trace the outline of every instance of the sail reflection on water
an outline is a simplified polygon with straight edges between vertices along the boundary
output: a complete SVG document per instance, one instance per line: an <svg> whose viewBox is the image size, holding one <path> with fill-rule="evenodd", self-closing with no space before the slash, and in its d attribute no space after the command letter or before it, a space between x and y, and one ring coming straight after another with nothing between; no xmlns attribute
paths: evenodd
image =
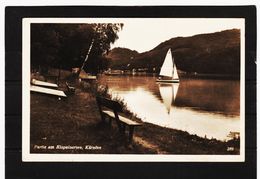
<svg viewBox="0 0 260 179"><path fill-rule="evenodd" d="M160 95L162 99L162 101L166 108L169 115L172 106L174 105L175 99L176 99L179 86L179 84L177 83L160 83L158 84L159 88Z"/></svg>

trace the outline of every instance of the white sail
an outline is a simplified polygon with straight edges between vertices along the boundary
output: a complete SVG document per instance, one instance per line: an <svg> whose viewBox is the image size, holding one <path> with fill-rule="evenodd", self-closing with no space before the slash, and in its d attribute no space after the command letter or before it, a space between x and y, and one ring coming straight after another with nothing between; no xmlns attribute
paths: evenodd
<svg viewBox="0 0 260 179"><path fill-rule="evenodd" d="M179 79L179 78L176 65L174 62L174 58L173 60L173 66L174 64L173 71L173 79Z"/></svg>
<svg viewBox="0 0 260 179"><path fill-rule="evenodd" d="M173 64L171 50L170 48L167 53L163 64L161 68L160 74L161 76L165 76L172 77L173 75Z"/></svg>

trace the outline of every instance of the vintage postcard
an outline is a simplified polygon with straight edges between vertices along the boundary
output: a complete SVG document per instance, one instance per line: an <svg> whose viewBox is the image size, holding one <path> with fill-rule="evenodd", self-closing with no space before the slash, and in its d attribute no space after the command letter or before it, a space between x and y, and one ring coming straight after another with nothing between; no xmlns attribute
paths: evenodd
<svg viewBox="0 0 260 179"><path fill-rule="evenodd" d="M155 162L159 161L168 162L245 162L245 18L239 18L24 18L22 24L23 97L22 140L22 161L71 161L75 162L104 161L137 162L146 161Z"/></svg>

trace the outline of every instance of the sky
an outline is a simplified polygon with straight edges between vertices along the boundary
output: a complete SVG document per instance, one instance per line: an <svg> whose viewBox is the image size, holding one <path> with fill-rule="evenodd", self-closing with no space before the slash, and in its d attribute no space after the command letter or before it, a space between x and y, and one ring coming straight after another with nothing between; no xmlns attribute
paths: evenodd
<svg viewBox="0 0 260 179"><path fill-rule="evenodd" d="M239 18L227 18L223 19L215 18L216 19L210 18L160 18L158 19L153 18L149 19L125 19L119 20L125 24L123 28L118 34L119 38L113 45L112 43L112 48L119 47L129 48L129 49L138 51L139 53L151 50L162 42L170 39L176 37L183 37L192 36L197 34L217 32L219 31L236 28L239 29L244 28L244 20Z"/></svg>

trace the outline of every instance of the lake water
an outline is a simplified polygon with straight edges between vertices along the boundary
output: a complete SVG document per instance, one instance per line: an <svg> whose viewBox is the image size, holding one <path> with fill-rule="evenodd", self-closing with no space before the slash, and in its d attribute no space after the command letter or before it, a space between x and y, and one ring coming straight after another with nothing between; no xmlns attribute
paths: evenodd
<svg viewBox="0 0 260 179"><path fill-rule="evenodd" d="M103 85L107 85L112 96L116 96L124 100L129 110L134 113L145 122L152 123L161 126L189 132L191 134L195 134L202 137L213 138L221 140L229 139L227 136L230 131L235 132L240 132L240 82L233 80L215 80L193 79L184 79L178 84L162 84L156 83L156 77L148 76L109 76L103 75L99 77L99 83Z"/></svg>

